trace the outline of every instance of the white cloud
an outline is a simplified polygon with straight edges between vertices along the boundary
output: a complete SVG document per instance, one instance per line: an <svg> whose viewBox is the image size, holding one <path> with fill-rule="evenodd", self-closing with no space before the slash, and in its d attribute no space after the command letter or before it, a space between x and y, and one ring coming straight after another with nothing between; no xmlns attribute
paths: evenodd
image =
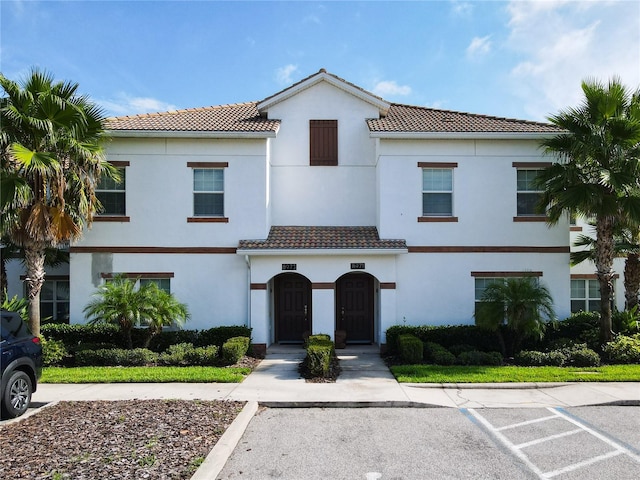
<svg viewBox="0 0 640 480"><path fill-rule="evenodd" d="M487 55L491 50L492 46L492 42L490 40L490 35L483 37L474 37L469 45L466 50L467 58L477 58L481 56Z"/></svg>
<svg viewBox="0 0 640 480"><path fill-rule="evenodd" d="M286 85L292 83L292 75L298 71L297 65L289 64L287 66L281 67L276 70L276 78L279 84Z"/></svg>
<svg viewBox="0 0 640 480"><path fill-rule="evenodd" d="M613 2L605 1L575 2L567 1L527 2L513 1L508 5L509 23L509 36L507 48L511 49L519 59L511 69L510 78L515 94L522 99L527 113L535 119L542 119L565 108L575 106L582 100L580 85L582 80L592 77L604 82L615 76L619 76L624 84L632 90L640 85L640 28L637 22L640 9L638 2Z"/></svg>
<svg viewBox="0 0 640 480"><path fill-rule="evenodd" d="M452 11L455 15L462 16L469 16L472 12L473 8L472 3L466 2L452 1Z"/></svg>
<svg viewBox="0 0 640 480"><path fill-rule="evenodd" d="M94 101L103 108L108 116L120 116L169 111L178 108L174 105L154 98L142 97L134 97L124 93L119 93L112 99L101 100L97 99Z"/></svg>
<svg viewBox="0 0 640 480"><path fill-rule="evenodd" d="M405 86L398 85L396 81L379 81L374 87L372 91L375 94L382 97L389 96L405 96L411 94L412 90L411 87L404 85Z"/></svg>

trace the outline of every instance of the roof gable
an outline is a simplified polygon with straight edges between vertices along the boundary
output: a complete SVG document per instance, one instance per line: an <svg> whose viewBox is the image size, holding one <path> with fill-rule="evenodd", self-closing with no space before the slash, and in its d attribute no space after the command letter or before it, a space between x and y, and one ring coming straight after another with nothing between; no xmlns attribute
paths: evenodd
<svg viewBox="0 0 640 480"><path fill-rule="evenodd" d="M267 111L270 107L322 82L325 82L333 86L350 94L359 99L375 106L378 110L381 116L386 115L389 108L390 104L381 98L372 94L361 88L335 75L328 73L325 69L321 69L320 71L265 99L258 103L257 107L261 114L266 116Z"/></svg>

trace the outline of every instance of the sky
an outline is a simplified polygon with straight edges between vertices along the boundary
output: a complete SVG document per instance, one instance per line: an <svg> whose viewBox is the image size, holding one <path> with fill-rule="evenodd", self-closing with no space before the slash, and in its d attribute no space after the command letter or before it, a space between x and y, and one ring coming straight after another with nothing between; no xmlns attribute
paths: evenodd
<svg viewBox="0 0 640 480"><path fill-rule="evenodd" d="M62 1L0 0L0 72L11 80L23 80L35 66L51 73L55 79L78 82L80 91L102 107L108 117L263 100L322 68L390 102L542 122L562 109L577 106L582 98L581 81L593 78L605 83L616 75L632 91L640 87L640 1L561 0L509 1L246 1Z"/></svg>

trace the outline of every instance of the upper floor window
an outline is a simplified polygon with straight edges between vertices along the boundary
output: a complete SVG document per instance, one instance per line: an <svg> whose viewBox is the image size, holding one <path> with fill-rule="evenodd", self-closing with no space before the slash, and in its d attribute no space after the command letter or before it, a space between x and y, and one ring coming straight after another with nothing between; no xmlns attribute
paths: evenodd
<svg viewBox="0 0 640 480"><path fill-rule="evenodd" d="M517 169L517 216L533 216L538 215L536 212L536 207L539 201L542 192L535 186L535 180L539 172L539 169Z"/></svg>
<svg viewBox="0 0 640 480"><path fill-rule="evenodd" d="M455 222L459 219L453 216L453 176L454 168L458 167L457 163L427 162L417 162L422 171L422 216L417 218L419 222Z"/></svg>
<svg viewBox="0 0 640 480"><path fill-rule="evenodd" d="M113 165L117 167L120 175L120 181L116 181L104 175L100 179L96 187L96 196L102 205L102 209L98 213L99 216L120 216L124 217L126 214L126 171L125 167L129 162L112 162Z"/></svg>
<svg viewBox="0 0 640 480"><path fill-rule="evenodd" d="M224 169L202 168L194 168L193 174L194 216L217 217L224 217Z"/></svg>
<svg viewBox="0 0 640 480"><path fill-rule="evenodd" d="M338 120L310 120L310 166L338 166Z"/></svg>
<svg viewBox="0 0 640 480"><path fill-rule="evenodd" d="M423 168L423 216L452 216L453 174L453 169L449 168Z"/></svg>

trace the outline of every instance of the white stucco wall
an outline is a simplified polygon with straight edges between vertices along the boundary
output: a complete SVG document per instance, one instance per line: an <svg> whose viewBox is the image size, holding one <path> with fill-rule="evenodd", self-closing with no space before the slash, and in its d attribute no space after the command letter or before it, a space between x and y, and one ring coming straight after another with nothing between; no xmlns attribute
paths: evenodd
<svg viewBox="0 0 640 480"><path fill-rule="evenodd" d="M172 273L171 284L171 291L179 301L187 304L191 317L184 328L193 329L206 329L223 325L247 325L249 304L248 271L243 257L232 254L119 254L95 253L71 253L71 279L71 323L83 323L85 319L82 310L101 282L101 273L138 272L159 272Z"/></svg>
<svg viewBox="0 0 640 480"><path fill-rule="evenodd" d="M378 109L327 83L320 83L288 99L269 108L269 117L283 120L279 132L271 147L271 216L273 225L376 225L375 164L375 141L370 138L365 119L378 116ZM311 120L338 120L338 166L319 166L309 167L309 121Z"/></svg>

